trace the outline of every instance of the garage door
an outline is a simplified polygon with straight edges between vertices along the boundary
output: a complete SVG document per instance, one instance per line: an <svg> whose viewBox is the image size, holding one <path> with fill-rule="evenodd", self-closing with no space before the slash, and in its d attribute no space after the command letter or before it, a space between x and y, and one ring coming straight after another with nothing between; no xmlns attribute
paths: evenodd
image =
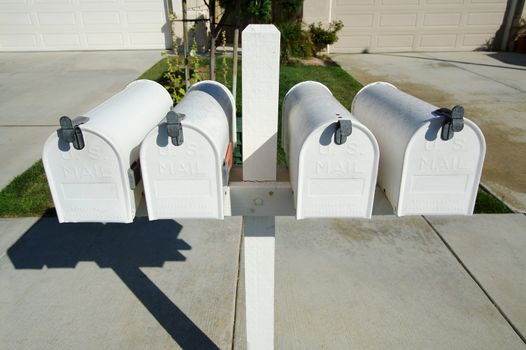
<svg viewBox="0 0 526 350"><path fill-rule="evenodd" d="M494 36L503 21L506 5L506 0L331 0L330 5L330 20L342 20L345 26L340 35L340 39L335 45L331 46L331 52L361 52L365 50L373 52L406 51L448 51L473 50L481 47Z"/></svg>
<svg viewBox="0 0 526 350"><path fill-rule="evenodd" d="M165 9L163 0L0 0L0 51L61 50L97 50L120 49L160 49L166 47L165 41L168 36L162 32L167 30Z"/></svg>

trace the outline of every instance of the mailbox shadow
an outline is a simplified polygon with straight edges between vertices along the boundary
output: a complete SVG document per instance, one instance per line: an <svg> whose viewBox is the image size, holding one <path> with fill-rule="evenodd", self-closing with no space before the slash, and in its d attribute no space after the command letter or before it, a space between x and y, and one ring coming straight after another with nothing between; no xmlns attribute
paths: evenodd
<svg viewBox="0 0 526 350"><path fill-rule="evenodd" d="M166 123L164 121L157 126L158 130L156 140L157 145L160 147L165 147L168 145L169 141L169 136L168 136Z"/></svg>
<svg viewBox="0 0 526 350"><path fill-rule="evenodd" d="M334 137L335 132L337 123L332 123L331 125L327 126L325 130L323 130L322 134L321 134L319 139L319 143L324 146L327 146L331 144Z"/></svg>
<svg viewBox="0 0 526 350"><path fill-rule="evenodd" d="M439 134L440 129L441 129L444 122L443 116L440 111L441 110L437 110L432 112L432 115L436 117L429 120L430 122L428 126L428 128L426 132L425 137L426 140L431 142L436 140Z"/></svg>
<svg viewBox="0 0 526 350"><path fill-rule="evenodd" d="M137 219L131 224L59 224L56 218L44 217L36 223L6 252L16 269L41 269L45 266L49 268L75 268L80 261L93 261L101 268L111 268L155 318L178 345L185 349L218 349L211 339L195 324L141 271L140 267L162 267L166 261L186 261L185 257L179 252L192 249L185 241L178 238L182 226L171 220L154 221L150 222L144 218Z"/></svg>

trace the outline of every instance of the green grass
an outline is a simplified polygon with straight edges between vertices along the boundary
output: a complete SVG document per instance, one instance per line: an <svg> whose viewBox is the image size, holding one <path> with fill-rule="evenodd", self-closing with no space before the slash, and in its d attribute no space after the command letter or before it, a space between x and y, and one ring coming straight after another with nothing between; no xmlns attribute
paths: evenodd
<svg viewBox="0 0 526 350"><path fill-rule="evenodd" d="M328 87L341 104L350 110L352 101L355 95L363 86L340 67L336 65L325 66L305 65L298 63L288 65L282 65L280 71L279 104L279 110L278 127L281 131L281 107L286 93L297 83L308 80L319 81ZM285 155L283 149L279 146L278 149L278 164L286 164ZM278 134L278 144L281 145L281 133L279 130Z"/></svg>
<svg viewBox="0 0 526 350"><path fill-rule="evenodd" d="M22 174L18 176L5 188L0 193L0 217L40 216L48 212L52 212L53 205L42 163L40 160ZM326 85L343 105L350 110L354 96L362 86L347 73L337 65L323 66L304 65L299 63L288 65L282 65L280 72L279 105L279 125L281 120L281 108L284 96L290 88L301 81L310 80L318 81ZM479 189L474 213L507 213L511 212L505 204L485 190ZM231 68L231 58L226 58L226 82L225 78L223 60L219 56L216 66L216 77L218 81L224 83L230 90L232 83ZM166 61L162 59L142 74L139 78L161 81L164 73L167 68ZM241 62L238 69L237 112L238 118L241 117ZM283 150L278 146L278 161L281 165L286 163ZM207 59L202 59L202 70L206 71ZM278 145L281 143L281 133L278 131ZM207 78L207 74L202 72L203 79Z"/></svg>
<svg viewBox="0 0 526 350"><path fill-rule="evenodd" d="M503 202L481 187L479 187L474 212L477 213L493 213L497 214L508 213L514 212L508 208Z"/></svg>
<svg viewBox="0 0 526 350"><path fill-rule="evenodd" d="M38 161L23 173L12 180L11 183L0 192L0 217L42 216L48 209L53 208L53 205L43 166L42 161Z"/></svg>
<svg viewBox="0 0 526 350"><path fill-rule="evenodd" d="M156 81L160 81L164 73L167 69L167 64L165 59L162 59L159 61L151 67L140 76L139 75L138 79L147 79Z"/></svg>

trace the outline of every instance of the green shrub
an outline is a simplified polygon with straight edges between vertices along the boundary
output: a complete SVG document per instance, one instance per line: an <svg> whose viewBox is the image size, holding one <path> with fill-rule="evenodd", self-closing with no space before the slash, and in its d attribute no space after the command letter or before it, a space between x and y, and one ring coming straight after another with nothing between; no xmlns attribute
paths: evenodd
<svg viewBox="0 0 526 350"><path fill-rule="evenodd" d="M219 0L218 2L220 7L224 9L226 13L230 13L235 14L236 5L236 1L240 1L241 14L241 18L250 20L248 22L265 23L269 23L272 19L272 0Z"/></svg>
<svg viewBox="0 0 526 350"><path fill-rule="evenodd" d="M343 28L343 22L338 20L330 23L328 29L324 28L321 22L310 24L309 29L310 37L312 41L314 49L316 54L320 52L325 49L329 45L334 44L338 39L337 33Z"/></svg>
<svg viewBox="0 0 526 350"><path fill-rule="evenodd" d="M286 21L295 20L301 21L302 17L303 0L273 0L273 23L281 23Z"/></svg>
<svg viewBox="0 0 526 350"><path fill-rule="evenodd" d="M176 17L173 13L169 15L170 22L172 29L172 41L174 44L173 55L170 55L167 50L162 53L165 63L166 69L162 75L158 80L167 90L176 104L183 98L186 92L185 73L185 61L184 57L180 57L176 46L177 38L175 34L175 25ZM200 58L197 51L197 43L195 37L194 37L188 57L189 75L186 79L188 79L190 85L191 85L202 80L199 72L200 68Z"/></svg>
<svg viewBox="0 0 526 350"><path fill-rule="evenodd" d="M312 57L314 53L314 47L308 31L304 30L300 21L294 20L290 20L282 23L278 25L281 33L281 58L282 62L289 62L291 57Z"/></svg>
<svg viewBox="0 0 526 350"><path fill-rule="evenodd" d="M163 85L170 94L176 105L184 96L186 91L185 89L184 72L184 66L182 66L178 55L176 54L173 60L167 52L163 52L162 54L166 62L167 68L166 72L163 75Z"/></svg>
<svg viewBox="0 0 526 350"><path fill-rule="evenodd" d="M295 13L300 12L303 6L303 4L304 0L276 0L277 5L289 13Z"/></svg>
<svg viewBox="0 0 526 350"><path fill-rule="evenodd" d="M269 22L272 18L272 0L249 0L247 5L246 10L255 17L263 21L264 22Z"/></svg>

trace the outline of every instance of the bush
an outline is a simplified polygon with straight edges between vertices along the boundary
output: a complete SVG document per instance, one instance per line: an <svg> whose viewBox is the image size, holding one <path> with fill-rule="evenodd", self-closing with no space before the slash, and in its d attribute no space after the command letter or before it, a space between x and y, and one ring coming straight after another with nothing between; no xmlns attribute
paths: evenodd
<svg viewBox="0 0 526 350"><path fill-rule="evenodd" d="M303 0L273 0L273 19L272 19L274 23L281 23L287 21L294 20L301 21L302 17Z"/></svg>
<svg viewBox="0 0 526 350"><path fill-rule="evenodd" d="M320 52L325 49L329 45L334 44L338 39L337 33L343 28L343 22L338 20L330 23L328 29L324 29L321 22L310 24L309 29L310 37L312 41L314 49L316 54Z"/></svg>
<svg viewBox="0 0 526 350"><path fill-rule="evenodd" d="M262 23L269 23L272 19L272 0L238 0L242 2L240 3L241 13L241 18L247 19L251 22ZM227 13L235 14L236 4L236 0L219 0L218 2L220 7L224 9Z"/></svg>
<svg viewBox="0 0 526 350"><path fill-rule="evenodd" d="M289 62L291 57L312 57L314 53L314 47L309 32L303 29L302 23L296 20L283 22L278 26L281 33L281 58L282 62Z"/></svg>

